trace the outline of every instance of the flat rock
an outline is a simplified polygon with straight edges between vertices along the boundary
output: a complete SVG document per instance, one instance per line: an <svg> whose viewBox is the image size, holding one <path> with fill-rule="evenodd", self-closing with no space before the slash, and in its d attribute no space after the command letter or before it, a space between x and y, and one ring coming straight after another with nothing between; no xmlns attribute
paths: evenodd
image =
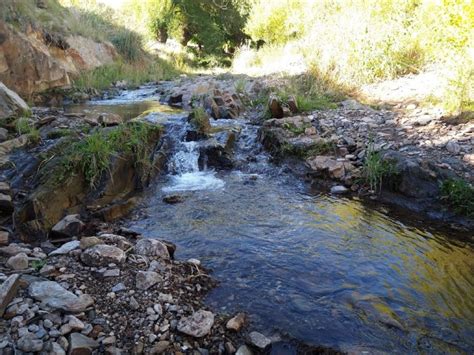
<svg viewBox="0 0 474 355"><path fill-rule="evenodd" d="M28 260L28 256L24 253L20 253L16 255L9 258L6 263L6 266L12 269L17 271L20 270L24 270L28 268L28 264L29 264Z"/></svg>
<svg viewBox="0 0 474 355"><path fill-rule="evenodd" d="M122 264L126 259L126 255L124 251L117 247L103 244L95 245L85 250L81 255L81 259L83 263L89 266L106 266L111 263L118 264Z"/></svg>
<svg viewBox="0 0 474 355"><path fill-rule="evenodd" d="M17 344L18 349L28 353L31 352L38 352L42 350L44 345L42 340L35 338L37 337L33 334L27 334L18 339Z"/></svg>
<svg viewBox="0 0 474 355"><path fill-rule="evenodd" d="M249 334L249 339L252 345L253 345L261 349L265 349L267 346L271 344L271 340L259 332L254 331Z"/></svg>
<svg viewBox="0 0 474 355"><path fill-rule="evenodd" d="M235 354L238 355L253 355L253 352L245 345L241 345L243 346L240 346Z"/></svg>
<svg viewBox="0 0 474 355"><path fill-rule="evenodd" d="M80 296L77 296L64 288L56 282L52 281L41 281L37 282L33 282L29 287L29 295L33 298L52 308L62 310L66 312L77 313L85 311L87 307L93 304L93 299L88 295L84 294Z"/></svg>
<svg viewBox="0 0 474 355"><path fill-rule="evenodd" d="M103 240L97 237L82 237L80 241L80 247L83 251L84 250L95 245L104 244Z"/></svg>
<svg viewBox="0 0 474 355"><path fill-rule="evenodd" d="M16 255L20 253L25 253L27 254L31 252L30 248L23 247L17 244L13 243L12 243L8 245L8 246L0 248L0 255L8 256L12 256Z"/></svg>
<svg viewBox="0 0 474 355"><path fill-rule="evenodd" d="M178 331L191 336L198 338L207 335L210 331L214 323L214 314L211 312L203 310L198 310L200 311L195 312L192 316L183 318L179 320L177 327Z"/></svg>
<svg viewBox="0 0 474 355"><path fill-rule="evenodd" d="M79 333L71 333L69 340L69 349L68 354L73 355L79 355L92 354L93 350L99 347L99 343L95 340L84 335Z"/></svg>
<svg viewBox="0 0 474 355"><path fill-rule="evenodd" d="M77 236L81 233L85 226L85 225L80 219L80 215L76 214L72 215L67 215L52 228L52 232L59 235L72 237Z"/></svg>
<svg viewBox="0 0 474 355"><path fill-rule="evenodd" d="M70 252L79 248L80 246L80 242L75 240L76 241L71 241L64 244L59 248L53 251L49 254L49 256L60 255L66 255Z"/></svg>
<svg viewBox="0 0 474 355"><path fill-rule="evenodd" d="M162 281L162 277L157 273L152 271L138 271L136 277L136 288L142 290L147 290L159 282Z"/></svg>
<svg viewBox="0 0 474 355"><path fill-rule="evenodd" d="M20 275L14 274L8 277L0 286L0 317L2 317L8 305L13 299L16 295L17 292L20 285Z"/></svg>
<svg viewBox="0 0 474 355"><path fill-rule="evenodd" d="M157 256L165 259L169 259L170 255L167 248L164 243L154 239L140 239L136 244L134 250L135 250L135 254L147 256Z"/></svg>

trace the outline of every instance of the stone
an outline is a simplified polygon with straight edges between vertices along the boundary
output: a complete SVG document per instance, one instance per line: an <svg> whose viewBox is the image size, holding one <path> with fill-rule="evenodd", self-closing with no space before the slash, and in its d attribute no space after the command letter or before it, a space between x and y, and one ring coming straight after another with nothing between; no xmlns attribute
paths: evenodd
<svg viewBox="0 0 474 355"><path fill-rule="evenodd" d="M24 253L20 253L14 256L13 256L8 259L6 265L10 268L14 270L24 270L28 268L28 264L29 264L28 260L28 256Z"/></svg>
<svg viewBox="0 0 474 355"><path fill-rule="evenodd" d="M187 260L187 262L192 264L196 266L200 266L201 264L200 260L193 258L191 258Z"/></svg>
<svg viewBox="0 0 474 355"><path fill-rule="evenodd" d="M52 265L45 265L39 270L40 275L45 276L49 276L55 273L56 272L56 268Z"/></svg>
<svg viewBox="0 0 474 355"><path fill-rule="evenodd" d="M236 355L253 355L253 352L245 345L241 345L243 346L240 346L235 354Z"/></svg>
<svg viewBox="0 0 474 355"><path fill-rule="evenodd" d="M69 340L69 349L68 354L73 355L77 355L92 354L93 350L99 347L99 343L95 340L84 335L79 333L71 333Z"/></svg>
<svg viewBox="0 0 474 355"><path fill-rule="evenodd" d="M337 185L332 187L331 186L330 192L333 194L344 194L348 192L350 190L345 187L341 185Z"/></svg>
<svg viewBox="0 0 474 355"><path fill-rule="evenodd" d="M29 108L25 101L15 92L11 90L4 84L0 81L0 120L20 115L29 111Z"/></svg>
<svg viewBox="0 0 474 355"><path fill-rule="evenodd" d="M232 318L227 322L226 327L228 330L232 330L237 332L241 330L245 323L246 319L246 317L244 313L238 313L237 315Z"/></svg>
<svg viewBox="0 0 474 355"><path fill-rule="evenodd" d="M8 140L8 130L2 127L0 127L0 142L4 142L4 141Z"/></svg>
<svg viewBox="0 0 474 355"><path fill-rule="evenodd" d="M116 285L112 287L112 292L116 293L125 291L126 289L127 291L127 287L122 283L120 283L116 284Z"/></svg>
<svg viewBox="0 0 474 355"><path fill-rule="evenodd" d="M139 304L136 299L132 296L130 298L129 305L132 310L138 310L140 306L139 305Z"/></svg>
<svg viewBox="0 0 474 355"><path fill-rule="evenodd" d="M178 331L191 336L198 338L207 335L210 331L214 323L214 314L211 312L203 310L199 310L189 317L185 317L179 320L177 327Z"/></svg>
<svg viewBox="0 0 474 355"><path fill-rule="evenodd" d="M0 193L0 213L5 214L10 214L13 212L14 208L11 196L6 194Z"/></svg>
<svg viewBox="0 0 474 355"><path fill-rule="evenodd" d="M254 331L249 334L249 339L252 345L256 346L257 348L264 349L269 345L271 344L271 340L259 332Z"/></svg>
<svg viewBox="0 0 474 355"><path fill-rule="evenodd" d="M161 242L155 239L140 239L136 244L134 248L135 254L147 256L155 256L160 257L165 259L169 259L170 255L166 246Z"/></svg>
<svg viewBox="0 0 474 355"><path fill-rule="evenodd" d="M67 215L52 228L52 233L61 236L74 237L79 235L84 229L85 225L80 219L80 215L75 214L73 215Z"/></svg>
<svg viewBox="0 0 474 355"><path fill-rule="evenodd" d="M27 334L23 336L17 341L17 348L21 350L28 353L29 352L38 352L42 350L43 348L43 341L35 337L34 334Z"/></svg>
<svg viewBox="0 0 474 355"><path fill-rule="evenodd" d="M0 255L8 256L12 256L16 255L20 253L25 253L27 254L31 252L31 250L25 247L23 247L15 243L12 243L8 245L8 246L0 248Z"/></svg>
<svg viewBox="0 0 474 355"><path fill-rule="evenodd" d="M117 114L109 112L105 113L102 113L98 118L98 123L104 126L115 126L120 124L124 122L121 116Z"/></svg>
<svg viewBox="0 0 474 355"><path fill-rule="evenodd" d="M118 268L114 269L110 269L106 270L102 273L102 277L106 278L109 277L116 277L120 276L120 269L116 269Z"/></svg>
<svg viewBox="0 0 474 355"><path fill-rule="evenodd" d="M282 106L280 101L276 95L270 95L269 98L268 103L268 107L271 114L272 118L283 118L284 114Z"/></svg>
<svg viewBox="0 0 474 355"><path fill-rule="evenodd" d="M315 156L315 157L307 160L308 166L315 172L322 174L328 174L330 178L338 179L342 179L345 174L345 167L344 162L338 161L332 157L326 156Z"/></svg>
<svg viewBox="0 0 474 355"><path fill-rule="evenodd" d="M38 281L32 283L29 287L28 292L31 297L54 309L58 309L64 311L64 312L77 313L85 311L94 301L88 294L84 294L77 296L64 288L56 282L52 281Z"/></svg>
<svg viewBox="0 0 474 355"><path fill-rule="evenodd" d="M103 244L95 245L85 250L81 255L81 261L85 264L89 266L106 266L111 263L118 264L122 264L126 259L126 255L124 251L117 247Z"/></svg>
<svg viewBox="0 0 474 355"><path fill-rule="evenodd" d="M170 346L170 342L168 341L159 341L158 343L153 346L150 352L150 354L160 354L164 353L166 349Z"/></svg>
<svg viewBox="0 0 474 355"><path fill-rule="evenodd" d="M59 248L53 251L49 254L49 256L62 255L66 255L70 253L70 252L79 248L80 246L80 242L75 240L76 241L71 241L64 244Z"/></svg>
<svg viewBox="0 0 474 355"><path fill-rule="evenodd" d="M138 271L136 277L136 288L142 290L148 290L149 288L162 281L162 277L157 273L152 271Z"/></svg>
<svg viewBox="0 0 474 355"><path fill-rule="evenodd" d="M49 350L49 354L52 355L65 355L66 353L62 347L56 342L52 342L51 345L51 349Z"/></svg>
<svg viewBox="0 0 474 355"><path fill-rule="evenodd" d="M80 247L83 251L84 250L95 245L101 244L105 244L104 243L100 238L96 237L82 237L80 241Z"/></svg>
<svg viewBox="0 0 474 355"><path fill-rule="evenodd" d="M67 324L72 328L70 329L80 331L83 330L85 328L85 324L80 320L76 317L72 315L69 315L65 317L65 319L68 323Z"/></svg>
<svg viewBox="0 0 474 355"><path fill-rule="evenodd" d="M20 287L20 275L14 274L8 277L0 286L0 317L2 317L4 313L6 308L16 295L19 287Z"/></svg>
<svg viewBox="0 0 474 355"><path fill-rule="evenodd" d="M170 194L172 195L167 195L163 197L163 201L169 204L176 204L181 203L185 201L185 196L180 194Z"/></svg>
<svg viewBox="0 0 474 355"><path fill-rule="evenodd" d="M455 141L454 140L450 140L446 145L446 149L449 150L447 151L453 154L457 154L460 153L461 149L460 145Z"/></svg>

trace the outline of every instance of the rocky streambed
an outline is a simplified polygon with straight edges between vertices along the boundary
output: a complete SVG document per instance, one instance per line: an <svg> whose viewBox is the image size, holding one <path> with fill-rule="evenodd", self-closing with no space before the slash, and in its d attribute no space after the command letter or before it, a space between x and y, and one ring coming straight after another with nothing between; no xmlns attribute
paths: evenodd
<svg viewBox="0 0 474 355"><path fill-rule="evenodd" d="M195 354L308 353L359 352L466 351L471 348L473 314L468 304L474 281L468 271L472 268L472 220L457 216L445 205L439 210L433 209L439 197L439 182L452 176L471 180L472 128L468 123L451 130L436 119L405 118L347 101L335 109L293 114L288 106L276 108L284 117L262 120L262 106L244 109L264 90L260 81L250 80L237 93L235 79L196 78L153 84L132 91L116 89L114 96L60 109L34 108L27 133L17 135L7 126L0 152L3 174L0 195L3 227L0 236L0 303L3 314L0 348L6 353L18 351L52 353L186 353ZM397 175L384 177L382 193L362 182L365 158L372 151L396 165ZM106 147L106 167L97 172L71 152L77 149L87 158L87 150L104 141L114 142ZM400 205L457 227L456 231L435 223L428 226L419 217L403 215ZM429 139L427 126L445 132L449 145ZM205 119L185 110L204 107ZM367 204L367 200L391 201L385 206ZM325 346L313 348L302 343Z"/></svg>

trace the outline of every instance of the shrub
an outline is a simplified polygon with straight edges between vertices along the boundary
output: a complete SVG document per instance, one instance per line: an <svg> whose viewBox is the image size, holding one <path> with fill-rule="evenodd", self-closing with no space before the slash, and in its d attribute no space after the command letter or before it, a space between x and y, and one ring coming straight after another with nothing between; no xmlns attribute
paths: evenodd
<svg viewBox="0 0 474 355"><path fill-rule="evenodd" d="M441 193L442 199L448 203L454 210L457 213L470 217L474 217L474 187L466 181L459 179L449 179L442 182L441 187Z"/></svg>

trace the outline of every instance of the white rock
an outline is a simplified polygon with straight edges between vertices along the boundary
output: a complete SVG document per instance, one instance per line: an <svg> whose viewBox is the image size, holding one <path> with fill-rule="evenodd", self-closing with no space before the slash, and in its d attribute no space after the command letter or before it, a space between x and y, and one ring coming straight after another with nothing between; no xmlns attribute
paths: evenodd
<svg viewBox="0 0 474 355"><path fill-rule="evenodd" d="M177 327L178 331L191 336L199 338L207 335L210 331L214 323L214 314L211 312L203 310L199 310L189 317L182 318L178 323Z"/></svg>
<svg viewBox="0 0 474 355"><path fill-rule="evenodd" d="M75 240L76 241L71 241L64 244L59 248L53 251L49 254L49 256L60 255L65 255L72 251L76 249L79 249L80 245L80 242Z"/></svg>
<svg viewBox="0 0 474 355"><path fill-rule="evenodd" d="M153 239L140 239L136 244L134 249L136 254L147 256L157 256L165 259L169 259L170 257L167 247L161 242L157 240Z"/></svg>
<svg viewBox="0 0 474 355"><path fill-rule="evenodd" d="M254 331L249 334L249 339L252 344L257 347L261 349L265 349L267 346L271 344L271 340L259 332Z"/></svg>
<svg viewBox="0 0 474 355"><path fill-rule="evenodd" d="M28 268L28 256L24 253L20 253L16 255L9 258L6 264L8 267L14 270L24 270Z"/></svg>

